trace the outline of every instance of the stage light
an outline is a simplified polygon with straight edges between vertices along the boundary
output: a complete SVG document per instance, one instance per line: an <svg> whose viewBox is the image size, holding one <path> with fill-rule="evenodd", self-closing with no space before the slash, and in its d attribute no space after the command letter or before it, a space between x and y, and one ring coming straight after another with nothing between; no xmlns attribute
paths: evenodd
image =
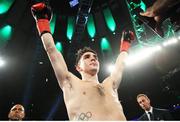
<svg viewBox="0 0 180 122"><path fill-rule="evenodd" d="M54 34L56 21L56 14L54 14L52 19L50 23L50 25L51 33Z"/></svg>
<svg viewBox="0 0 180 122"><path fill-rule="evenodd" d="M166 46L171 45L174 44L175 44L179 41L175 38L171 38L173 39L170 39L162 43L164 44L161 45Z"/></svg>
<svg viewBox="0 0 180 122"><path fill-rule="evenodd" d="M0 67L3 67L5 65L5 61L0 57Z"/></svg>
<svg viewBox="0 0 180 122"><path fill-rule="evenodd" d="M116 28L116 24L111 12L109 8L107 8L103 10L103 13L105 18L106 24L110 30L110 31L114 32Z"/></svg>
<svg viewBox="0 0 180 122"><path fill-rule="evenodd" d="M8 40L11 36L12 31L12 27L10 25L6 25L0 29L0 38L6 40Z"/></svg>
<svg viewBox="0 0 180 122"><path fill-rule="evenodd" d="M88 19L87 25L87 29L88 33L91 38L95 38L94 37L96 33L95 24L94 23L93 16L91 14Z"/></svg>
<svg viewBox="0 0 180 122"><path fill-rule="evenodd" d="M0 14L3 14L7 12L10 8L14 1L15 0L0 0Z"/></svg>
<svg viewBox="0 0 180 122"><path fill-rule="evenodd" d="M63 52L63 48L61 43L59 42L57 42L56 45L56 49L62 53Z"/></svg>
<svg viewBox="0 0 180 122"><path fill-rule="evenodd" d="M112 72L115 68L116 67L112 64L108 64L110 65L107 65L107 70L109 73L113 73Z"/></svg>
<svg viewBox="0 0 180 122"><path fill-rule="evenodd" d="M155 51L159 51L162 50L162 46L158 46L160 45L152 47L152 49L155 53Z"/></svg>
<svg viewBox="0 0 180 122"><path fill-rule="evenodd" d="M162 50L162 47L158 45L159 46L150 47L142 49L138 52L134 54L128 55L130 56L126 59L125 64L129 66L133 65L139 62L149 58L153 54L158 51Z"/></svg>
<svg viewBox="0 0 180 122"><path fill-rule="evenodd" d="M74 26L75 20L74 22L74 17L68 17L68 23L67 27L67 31L66 35L67 33L67 37L70 41L71 40L73 35L74 30Z"/></svg>
<svg viewBox="0 0 180 122"><path fill-rule="evenodd" d="M71 0L70 2L69 0L70 7L72 7L76 6L79 2L78 0Z"/></svg>
<svg viewBox="0 0 180 122"><path fill-rule="evenodd" d="M106 39L105 37L101 39L101 49L102 51L107 50L111 50L111 47L109 41L108 42L107 37Z"/></svg>
<svg viewBox="0 0 180 122"><path fill-rule="evenodd" d="M12 27L10 25L7 25L3 26L0 30L0 47L6 43L11 37L12 33Z"/></svg>
<svg viewBox="0 0 180 122"><path fill-rule="evenodd" d="M147 8L145 3L141 0L140 4L140 8L145 12Z"/></svg>
<svg viewBox="0 0 180 122"><path fill-rule="evenodd" d="M180 36L178 38L180 41Z"/></svg>

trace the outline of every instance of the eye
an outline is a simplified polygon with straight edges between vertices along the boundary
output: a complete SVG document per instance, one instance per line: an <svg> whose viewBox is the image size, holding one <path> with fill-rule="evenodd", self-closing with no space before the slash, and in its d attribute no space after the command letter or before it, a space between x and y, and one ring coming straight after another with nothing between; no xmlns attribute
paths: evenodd
<svg viewBox="0 0 180 122"><path fill-rule="evenodd" d="M97 59L98 59L97 55L94 55L94 58Z"/></svg>
<svg viewBox="0 0 180 122"><path fill-rule="evenodd" d="M17 109L18 108L14 108L13 110L12 108L12 111L16 111Z"/></svg>
<svg viewBox="0 0 180 122"><path fill-rule="evenodd" d="M89 58L91 56L89 55L85 55L84 58L85 59Z"/></svg>
<svg viewBox="0 0 180 122"><path fill-rule="evenodd" d="M20 111L23 111L23 109L21 108L17 109Z"/></svg>

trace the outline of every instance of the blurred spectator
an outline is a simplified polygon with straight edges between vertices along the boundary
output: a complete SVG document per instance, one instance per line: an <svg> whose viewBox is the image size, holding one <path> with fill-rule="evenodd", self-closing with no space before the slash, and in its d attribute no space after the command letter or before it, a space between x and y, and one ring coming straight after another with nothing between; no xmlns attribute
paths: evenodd
<svg viewBox="0 0 180 122"><path fill-rule="evenodd" d="M25 118L25 112L24 108L21 104L17 104L15 105L11 108L9 113L8 116L9 120L21 121L22 120Z"/></svg>

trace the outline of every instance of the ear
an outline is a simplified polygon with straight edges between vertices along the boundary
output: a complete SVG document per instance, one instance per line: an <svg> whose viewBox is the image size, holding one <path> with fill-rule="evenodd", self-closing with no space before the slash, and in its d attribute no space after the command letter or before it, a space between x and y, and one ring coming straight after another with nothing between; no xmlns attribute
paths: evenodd
<svg viewBox="0 0 180 122"><path fill-rule="evenodd" d="M22 119L26 118L25 117L25 111L22 116Z"/></svg>
<svg viewBox="0 0 180 122"><path fill-rule="evenodd" d="M11 117L11 113L9 111L8 116L9 120Z"/></svg>
<svg viewBox="0 0 180 122"><path fill-rule="evenodd" d="M75 66L77 71L79 72L82 71L81 67L78 65Z"/></svg>

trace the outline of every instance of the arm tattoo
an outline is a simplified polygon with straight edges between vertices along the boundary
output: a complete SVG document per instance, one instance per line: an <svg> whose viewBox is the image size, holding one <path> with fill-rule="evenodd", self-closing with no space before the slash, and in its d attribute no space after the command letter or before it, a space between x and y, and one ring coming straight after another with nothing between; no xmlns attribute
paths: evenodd
<svg viewBox="0 0 180 122"><path fill-rule="evenodd" d="M92 116L92 113L90 112L86 112L88 113L81 113L78 118L78 120L85 121L89 120Z"/></svg>

